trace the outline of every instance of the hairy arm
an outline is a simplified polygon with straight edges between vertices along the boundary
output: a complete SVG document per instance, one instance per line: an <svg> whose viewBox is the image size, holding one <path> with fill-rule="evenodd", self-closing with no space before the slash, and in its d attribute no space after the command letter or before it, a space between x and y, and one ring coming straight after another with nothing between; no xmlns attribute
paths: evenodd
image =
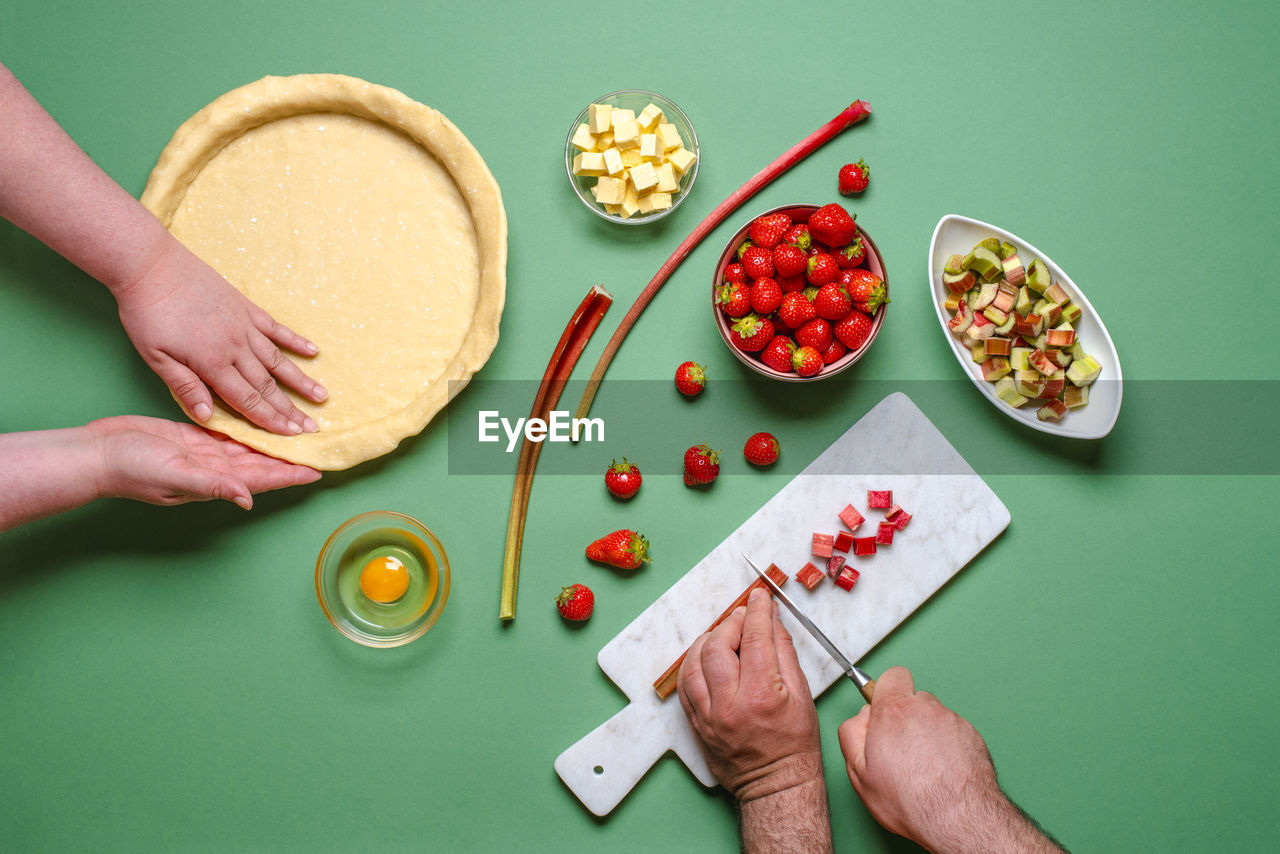
<svg viewBox="0 0 1280 854"><path fill-rule="evenodd" d="M910 671L896 666L878 680L873 701L839 727L839 739L850 781L874 818L888 830L913 840L930 851L957 854L972 852L1059 852L1063 850L1001 792L987 745L974 727L928 692L916 691Z"/></svg>
<svg viewBox="0 0 1280 854"><path fill-rule="evenodd" d="M0 434L0 532L77 507L102 497L122 497L162 505L217 499L229 500L249 510L253 493L312 482L320 477L319 472L257 453L227 438L212 435L195 426L139 416L119 416L95 421L83 427L7 434Z"/></svg>
<svg viewBox="0 0 1280 854"><path fill-rule="evenodd" d="M677 681L680 700L712 772L738 802L743 851L753 854L801 851L819 853L832 851L829 817L816 710L789 634L778 619L775 604L765 591L756 589L745 607L738 608L715 629L697 638L687 654Z"/></svg>
<svg viewBox="0 0 1280 854"><path fill-rule="evenodd" d="M275 321L180 243L137 201L107 175L77 145L4 66L0 69L0 216L28 232L108 287L117 302L123 326L142 358L163 379L183 406L202 422L212 414L210 389L251 421L282 435L317 429L314 421L297 408L277 381L318 403L327 392L282 353L281 346L303 355L315 355L315 345Z"/></svg>

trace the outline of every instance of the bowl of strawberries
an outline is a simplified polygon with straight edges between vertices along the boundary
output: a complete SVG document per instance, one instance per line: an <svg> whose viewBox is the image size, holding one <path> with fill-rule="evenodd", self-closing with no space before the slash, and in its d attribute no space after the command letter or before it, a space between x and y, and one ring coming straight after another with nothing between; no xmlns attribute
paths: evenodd
<svg viewBox="0 0 1280 854"><path fill-rule="evenodd" d="M712 302L717 327L728 348L748 367L761 375L788 381L807 381L827 378L849 367L867 351L883 325L888 299L885 264L873 241L841 205L792 204L768 210L741 227L727 243L714 272Z"/></svg>

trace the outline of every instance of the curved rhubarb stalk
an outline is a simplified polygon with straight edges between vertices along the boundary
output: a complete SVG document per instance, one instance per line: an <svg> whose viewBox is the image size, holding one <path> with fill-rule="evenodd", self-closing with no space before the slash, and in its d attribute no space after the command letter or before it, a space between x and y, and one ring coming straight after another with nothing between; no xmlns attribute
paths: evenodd
<svg viewBox="0 0 1280 854"><path fill-rule="evenodd" d="M717 206L677 248L637 298L611 337L591 375L576 413L576 417L585 418L611 361L626 336L643 310L674 271L701 241L730 214L765 186L847 128L870 115L871 107L867 102L859 100L768 165Z"/></svg>
<svg viewBox="0 0 1280 854"><path fill-rule="evenodd" d="M582 351L612 302L612 297L600 284L592 287L572 316L556 346L534 400L530 417L546 420L558 400ZM500 611L500 619L507 621L514 619L523 534L532 480L543 443L530 441L526 435L522 443L512 495L504 557Z"/></svg>

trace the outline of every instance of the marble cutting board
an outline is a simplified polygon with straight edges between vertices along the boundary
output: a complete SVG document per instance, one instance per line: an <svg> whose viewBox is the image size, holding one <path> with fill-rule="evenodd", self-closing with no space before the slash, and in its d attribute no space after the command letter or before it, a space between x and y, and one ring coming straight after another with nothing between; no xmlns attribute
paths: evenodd
<svg viewBox="0 0 1280 854"><path fill-rule="evenodd" d="M740 555L745 552L762 567L773 561L792 578L786 588L817 624L855 662L911 614L1009 525L1009 510L907 396L896 392L881 401L599 651L598 664L631 700L626 707L563 752L553 763L558 775L590 811L599 816L608 815L662 755L672 750L705 786L717 784L698 749L676 695L660 701L651 684L755 577ZM873 533L884 512L866 509L867 489L893 489L894 500L913 516L911 523L873 557L849 559L862 574L852 592L842 591L828 580L810 592L794 581L794 573L809 559L810 534L843 530L835 513L851 502L866 518L858 534ZM781 618L794 638L800 663L815 697L844 675L837 665L784 608Z"/></svg>

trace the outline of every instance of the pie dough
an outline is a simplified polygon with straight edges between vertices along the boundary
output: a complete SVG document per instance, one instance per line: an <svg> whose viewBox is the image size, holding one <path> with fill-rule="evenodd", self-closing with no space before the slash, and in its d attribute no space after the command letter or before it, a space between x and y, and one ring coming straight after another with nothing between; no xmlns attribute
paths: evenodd
<svg viewBox="0 0 1280 854"><path fill-rule="evenodd" d="M150 176L140 201L180 240L274 318L317 343L319 356L294 360L329 391L329 399L317 405L294 394L295 403L318 423L319 432L285 437L256 427L217 399L208 427L268 454L324 470L344 469L392 451L402 439L419 433L486 361L496 344L505 295L507 228L499 187L475 148L446 117L395 90L341 75L319 74L264 78L219 97L179 127Z"/></svg>

